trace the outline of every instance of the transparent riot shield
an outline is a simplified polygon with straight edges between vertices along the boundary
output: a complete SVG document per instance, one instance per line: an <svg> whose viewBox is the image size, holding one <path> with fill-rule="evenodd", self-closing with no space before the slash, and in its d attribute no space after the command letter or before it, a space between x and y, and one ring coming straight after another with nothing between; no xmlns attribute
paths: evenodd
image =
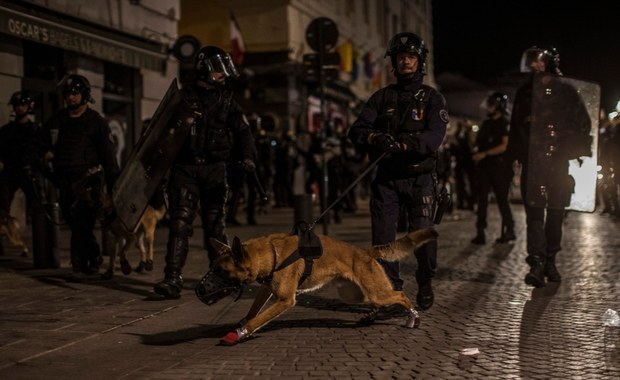
<svg viewBox="0 0 620 380"><path fill-rule="evenodd" d="M183 117L183 111L179 111L185 103L178 88L176 79L174 79L155 112L149 124L134 149L115 184L113 191L113 199L117 215L128 231L135 231L142 216L149 202L159 187L174 159L188 135L191 125L191 118Z"/></svg>
<svg viewBox="0 0 620 380"><path fill-rule="evenodd" d="M597 142L600 100L600 87L596 84L570 78L551 75L543 73L534 75L532 95L532 115L531 119L525 199L528 205L539 207L566 208L570 210L592 212L595 207L595 196L597 172Z"/></svg>

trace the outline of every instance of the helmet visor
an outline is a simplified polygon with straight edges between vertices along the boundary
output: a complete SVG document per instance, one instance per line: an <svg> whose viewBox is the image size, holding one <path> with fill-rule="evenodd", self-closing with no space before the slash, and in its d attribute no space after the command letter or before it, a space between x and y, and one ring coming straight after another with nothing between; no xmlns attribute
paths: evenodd
<svg viewBox="0 0 620 380"><path fill-rule="evenodd" d="M225 53L226 54L217 54L211 57L205 58L204 63L209 72L216 73L224 73L227 77L231 77L235 78L239 76L235 66L229 54Z"/></svg>
<svg viewBox="0 0 620 380"><path fill-rule="evenodd" d="M526 72L532 72L531 64L534 62L544 62L544 56L545 52L540 49L527 49L523 54L521 60L520 67L520 71L525 73Z"/></svg>

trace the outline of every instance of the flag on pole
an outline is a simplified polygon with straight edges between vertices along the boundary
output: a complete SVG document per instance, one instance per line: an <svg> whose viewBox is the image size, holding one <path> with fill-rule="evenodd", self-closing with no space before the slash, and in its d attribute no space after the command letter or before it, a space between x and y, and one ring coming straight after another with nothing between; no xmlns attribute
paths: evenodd
<svg viewBox="0 0 620 380"><path fill-rule="evenodd" d="M340 56L340 70L347 73L351 73L353 66L353 43L349 41L344 43L338 48L338 52Z"/></svg>
<svg viewBox="0 0 620 380"><path fill-rule="evenodd" d="M241 33L240 28L232 11L230 14L231 20L230 27L231 49L231 55L233 62L237 65L241 65L244 59L245 45Z"/></svg>

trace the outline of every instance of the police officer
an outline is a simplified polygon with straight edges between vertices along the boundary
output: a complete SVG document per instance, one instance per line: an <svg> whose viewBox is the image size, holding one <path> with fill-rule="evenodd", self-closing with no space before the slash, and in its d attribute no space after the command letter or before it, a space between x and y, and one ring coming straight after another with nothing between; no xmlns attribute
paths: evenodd
<svg viewBox="0 0 620 380"><path fill-rule="evenodd" d="M45 142L40 125L33 122L29 116L35 107L35 101L28 91L17 91L11 97L9 103L15 115L14 120L3 126L0 130L0 217L7 217L10 213L10 206L16 191L20 188L24 193L30 210L33 232L33 246L35 257L44 256L45 239L36 239L41 236L39 232L45 230L45 224L41 185L42 181L43 159L46 149ZM26 256L28 251L24 251L21 256Z"/></svg>
<svg viewBox="0 0 620 380"><path fill-rule="evenodd" d="M369 152L372 161L384 153L388 154L379 162L375 177L372 182L370 203L373 245L387 244L395 239L400 205L405 205L408 212L408 227L410 231L433 226L433 206L436 193L434 175L436 160L436 153L444 138L448 121L445 99L437 90L422 83L425 72L425 62L428 51L423 40L413 33L403 32L395 35L390 41L384 57L390 57L397 83L379 90L372 95L364 106L359 117L350 128L348 135L356 146ZM429 309L435 300L431 282L437 266L436 259L437 242L428 243L416 252L418 264L416 278L418 285L417 302L419 309ZM380 261L392 283L395 290L403 290L399 263Z"/></svg>
<svg viewBox="0 0 620 380"><path fill-rule="evenodd" d="M507 155L511 161L516 160L523 165L521 187L526 215L527 233L527 261L531 269L525 277L525 283L535 287L545 287L545 276L549 282L561 282L561 276L555 265L556 254L561 250L562 226L565 208L569 205L575 182L568 174L569 160L591 155L590 120L588 113L576 90L571 86L556 79L561 73L559 69L559 54L555 48L544 49L534 46L524 51L521 63L521 70L532 74L517 91L512 113ZM533 131L532 117L544 118L544 130ZM542 83L546 94L534 96L534 83ZM544 114L533 115L534 102L544 102L540 107ZM534 133L537 137L531 138Z"/></svg>
<svg viewBox="0 0 620 380"><path fill-rule="evenodd" d="M200 116L196 119L189 136L174 161L169 180L170 226L164 274L165 278L154 286L154 292L168 298L179 298L183 286L182 271L188 252L188 239L193 233L192 225L195 218L199 203L205 239L205 244L211 265L217 257L217 252L208 241L210 237L226 243L224 211L228 188L226 167L233 150L239 153L241 167L247 172L253 172L255 168L255 154L254 140L247 121L241 108L233 98L233 94L226 86L226 78L239 76L228 53L215 46L205 46L198 51L195 58L197 77L196 83L183 90L183 95L189 104L193 104Z"/></svg>
<svg viewBox="0 0 620 380"><path fill-rule="evenodd" d="M472 240L473 244L486 244L485 230L487 223L488 192L493 189L498 207L502 217L501 236L495 241L503 244L516 239L514 231L514 221L508 199L510 184L512 177L512 168L504 156L508 144L509 122L507 115L507 109L508 99L507 95L499 92L494 92L488 96L485 102L487 110L487 119L484 120L476 137L475 152L472 157L477 166L478 196L477 223L476 221L477 234Z"/></svg>
<svg viewBox="0 0 620 380"><path fill-rule="evenodd" d="M91 93L91 87L87 78L77 74L70 74L61 82L62 94L66 107L50 118L44 127L50 139L50 152L47 157L52 159L54 170L53 179L60 191L60 204L63 216L71 229L71 242L70 253L73 272L70 281L82 281L92 274L96 274L102 261L101 250L93 232L100 203L100 198L105 185L106 192L111 193L115 181L119 173L119 169L116 159L116 150L109 126L103 117L96 111L89 107L89 103L94 103Z"/></svg>

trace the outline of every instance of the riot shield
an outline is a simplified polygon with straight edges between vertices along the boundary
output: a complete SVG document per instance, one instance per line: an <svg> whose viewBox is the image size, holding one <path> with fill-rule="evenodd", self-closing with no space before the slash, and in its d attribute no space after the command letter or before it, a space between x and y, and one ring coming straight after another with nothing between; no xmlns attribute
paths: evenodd
<svg viewBox="0 0 620 380"><path fill-rule="evenodd" d="M177 85L178 80L174 79L155 112L149 124L136 145L114 186L113 193L113 199L117 215L128 231L135 231L147 205L159 187L174 159L188 135L193 121L191 118L182 118L183 112L178 110L185 104Z"/></svg>
<svg viewBox="0 0 620 380"><path fill-rule="evenodd" d="M532 108L525 199L528 205L537 207L566 208L571 210L593 212L595 207L595 196L597 172L597 145L600 99L600 87L596 84L570 78L550 75L545 72L534 76L532 94Z"/></svg>

